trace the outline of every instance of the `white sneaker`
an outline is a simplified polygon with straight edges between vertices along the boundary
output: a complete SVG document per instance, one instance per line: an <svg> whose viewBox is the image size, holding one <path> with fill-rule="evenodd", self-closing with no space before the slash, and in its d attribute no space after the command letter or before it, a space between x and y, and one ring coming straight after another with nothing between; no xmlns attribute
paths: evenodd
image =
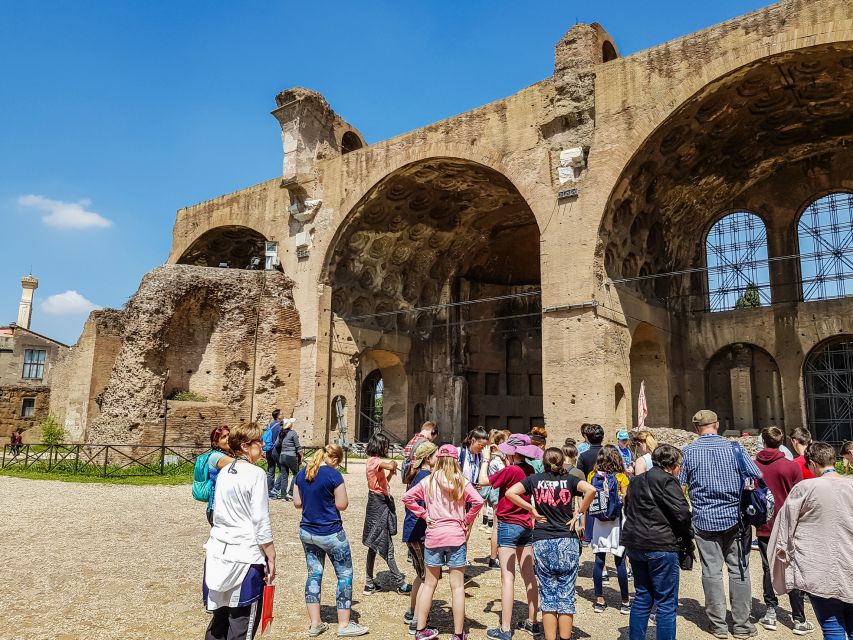
<svg viewBox="0 0 853 640"><path fill-rule="evenodd" d="M806 635L815 631L815 625L809 622L795 622L793 629L793 633L796 635Z"/></svg>

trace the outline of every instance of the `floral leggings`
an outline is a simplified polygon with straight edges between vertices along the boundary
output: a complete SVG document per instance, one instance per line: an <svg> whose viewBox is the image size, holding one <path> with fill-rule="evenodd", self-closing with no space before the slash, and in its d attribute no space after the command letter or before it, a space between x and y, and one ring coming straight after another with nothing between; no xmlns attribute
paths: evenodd
<svg viewBox="0 0 853 640"><path fill-rule="evenodd" d="M326 555L330 556L337 578L336 601L336 609L350 609L352 604L352 590L353 574L352 557L348 539L344 530L325 536L317 536L300 528L300 539L303 545L308 570L305 589L305 603L310 604L319 604Z"/></svg>

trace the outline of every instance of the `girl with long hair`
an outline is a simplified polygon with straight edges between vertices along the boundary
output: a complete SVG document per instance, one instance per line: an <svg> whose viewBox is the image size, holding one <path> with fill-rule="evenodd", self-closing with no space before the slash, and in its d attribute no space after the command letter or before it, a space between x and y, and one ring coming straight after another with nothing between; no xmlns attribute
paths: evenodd
<svg viewBox="0 0 853 640"><path fill-rule="evenodd" d="M480 491L486 502L484 524L490 535L490 554L488 564L489 568L499 568L500 564L498 560L497 529L494 522L494 514L499 498L499 490L489 486ZM490 453L487 466L489 476L493 475L507 466L506 456L499 450L498 446L504 443L508 437L508 431L493 429L489 434L488 444Z"/></svg>
<svg viewBox="0 0 853 640"><path fill-rule="evenodd" d="M386 562L393 577L398 593L409 594L412 586L405 581L405 576L397 565L394 552L393 536L397 534L397 519L395 503L390 491L389 479L397 473L397 461L387 459L391 441L383 433L375 433L368 442L366 470L367 482L369 490L362 539L363 544L368 548L366 562L366 577L363 595L374 594L379 588L374 579L374 568L377 555L381 556Z"/></svg>
<svg viewBox="0 0 853 640"><path fill-rule="evenodd" d="M315 452L306 467L298 472L294 481L293 503L302 513L299 535L305 554L307 569L305 600L310 622L308 637L316 637L328 629L328 624L322 621L320 610L321 590L326 555L330 558L337 577L336 602L338 628L337 635L343 637L359 636L368 633L368 628L351 621L353 570L351 548L342 524L341 513L347 509L349 502L343 476L338 468L343 458L343 449L337 444L329 444Z"/></svg>
<svg viewBox="0 0 853 640"><path fill-rule="evenodd" d="M609 552L614 556L621 597L620 613L626 615L630 614L630 601L627 572L624 561L625 548L621 543L621 512L614 520L604 520L592 517L591 548L595 556L595 564L593 573L594 589L596 600L592 609L599 614L607 608L603 593L603 573L605 566L606 556ZM593 470L589 474L587 480L591 485L595 476L601 476L606 490L611 478L616 480L619 501L623 501L630 483L625 473L624 460L616 447L606 444L600 450Z"/></svg>
<svg viewBox="0 0 853 640"><path fill-rule="evenodd" d="M583 531L586 513L596 493L592 486L566 470L563 451L555 446L545 450L543 458L543 472L529 476L506 491L507 498L516 505L530 512L535 522L533 537L534 568L538 584L545 640L568 640L571 636L575 611L576 595L575 587L580 557L580 545L578 537ZM574 504L576 496L581 499L576 511ZM532 502L523 498L525 494L533 497Z"/></svg>
<svg viewBox="0 0 853 640"><path fill-rule="evenodd" d="M479 480L482 485L489 485L499 490L499 497L496 510L498 554L501 573L501 614L500 623L497 627L487 630L487 636L495 640L511 640L513 634L512 623L516 568L519 567L527 595L528 609L527 619L519 622L518 629L533 635L540 633L540 626L536 619L538 610L538 592L535 581L532 547L533 522L529 512L509 500L506 495L507 490L535 472L529 461L542 458L542 450L531 444L527 434L515 434L498 447L511 464L492 475L488 475L487 462L482 463ZM491 452L487 450L483 458L489 459Z"/></svg>
<svg viewBox="0 0 853 640"><path fill-rule="evenodd" d="M464 630L465 610L464 573L468 530L485 502L473 485L464 475L458 461L459 452L452 444L445 444L440 447L436 454L436 460L430 475L411 488L402 498L407 509L427 523L425 538L424 560L426 567L425 580L418 596L416 608L417 622L415 638L419 640L430 640L438 635L437 629L427 627L427 620L443 565L449 566L454 631L453 640L467 640L467 635Z"/></svg>

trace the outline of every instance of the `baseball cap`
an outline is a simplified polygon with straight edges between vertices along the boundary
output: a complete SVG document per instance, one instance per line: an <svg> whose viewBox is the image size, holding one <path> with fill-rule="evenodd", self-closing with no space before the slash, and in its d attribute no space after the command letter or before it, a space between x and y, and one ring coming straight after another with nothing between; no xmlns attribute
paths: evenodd
<svg viewBox="0 0 853 640"><path fill-rule="evenodd" d="M625 440L630 439L630 434L626 431L622 430L622 431L617 432L616 436L617 440Z"/></svg>
<svg viewBox="0 0 853 640"><path fill-rule="evenodd" d="M458 450L454 445L450 444L444 444L438 448L437 457L440 458L445 457L449 457L458 458Z"/></svg>
<svg viewBox="0 0 853 640"><path fill-rule="evenodd" d="M706 426L718 422L718 417L716 413L710 410L704 409L699 411L693 416L692 420L693 426Z"/></svg>
<svg viewBox="0 0 853 640"><path fill-rule="evenodd" d="M422 465L423 461L430 457L438 448L433 442L425 441L421 443L416 449L413 457L412 464L414 468L418 468Z"/></svg>

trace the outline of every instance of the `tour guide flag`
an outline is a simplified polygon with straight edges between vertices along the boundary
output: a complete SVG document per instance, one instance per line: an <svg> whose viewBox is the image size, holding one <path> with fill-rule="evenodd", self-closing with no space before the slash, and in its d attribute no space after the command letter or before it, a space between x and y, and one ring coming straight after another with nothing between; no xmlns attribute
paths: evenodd
<svg viewBox="0 0 853 640"><path fill-rule="evenodd" d="M271 626L273 619L273 606L275 586L271 584L265 584L263 589L262 604L261 633L262 637L268 627Z"/></svg>
<svg viewBox="0 0 853 640"><path fill-rule="evenodd" d="M646 399L644 379L642 380L640 386L637 407L637 414L638 416L637 429L641 430L645 428L645 420L648 414L648 409Z"/></svg>

